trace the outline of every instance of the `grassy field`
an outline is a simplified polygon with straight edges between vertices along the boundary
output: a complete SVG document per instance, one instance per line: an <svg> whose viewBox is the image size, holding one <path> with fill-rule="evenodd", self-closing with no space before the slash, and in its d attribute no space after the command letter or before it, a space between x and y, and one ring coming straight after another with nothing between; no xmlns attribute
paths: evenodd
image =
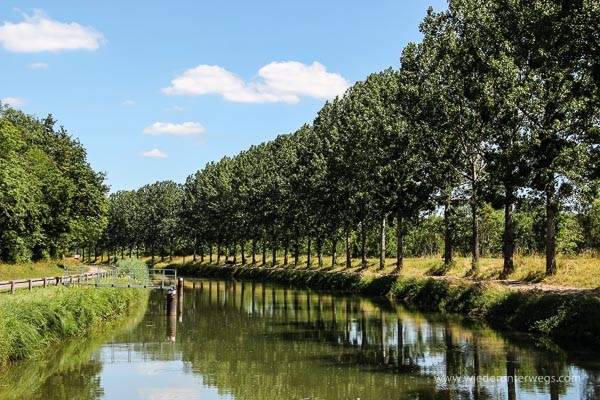
<svg viewBox="0 0 600 400"><path fill-rule="evenodd" d="M64 266L71 266L76 265L75 260L71 259L59 261L42 261L33 263L19 264L6 264L0 263L0 281L43 277L62 276L64 273Z"/></svg>
<svg viewBox="0 0 600 400"><path fill-rule="evenodd" d="M558 255L558 272L552 276L545 276L545 260L543 256L523 256L515 255L515 272L508 277L509 280L527 283L540 283L548 285L572 288L593 289L600 288L600 256L584 255L571 257ZM502 269L503 260L499 258L481 258L479 270L474 276L467 276L472 264L469 257L455 257L454 262L451 268L444 270L442 261L440 257L430 258L407 258L401 275L407 277L446 276L452 278L472 280L499 280ZM324 257L323 268L318 267L316 257L313 256L311 270L387 273L392 273L395 268L395 259L388 258L384 270L379 270L379 259L370 259L367 270L361 269L360 260L355 259L351 268L346 268L342 258L338 258L339 263L332 269L331 262L331 257ZM162 263L157 256L155 267L162 268L174 265L183 264L183 257L174 257L171 262L167 259ZM283 266L283 257L279 254L277 268L294 269L293 264ZM306 257L301 257L297 269L306 269ZM257 266L262 266L262 259L257 256ZM268 256L266 265L271 267L272 259ZM187 256L184 262L191 263L192 257ZM204 263L197 265L209 265L206 258ZM150 261L150 257L143 257L146 262ZM239 266L241 261L238 254L237 261ZM225 263L222 256L221 265ZM217 263L214 257L213 264ZM249 256L247 262L251 262ZM291 256L289 261L293 262Z"/></svg>

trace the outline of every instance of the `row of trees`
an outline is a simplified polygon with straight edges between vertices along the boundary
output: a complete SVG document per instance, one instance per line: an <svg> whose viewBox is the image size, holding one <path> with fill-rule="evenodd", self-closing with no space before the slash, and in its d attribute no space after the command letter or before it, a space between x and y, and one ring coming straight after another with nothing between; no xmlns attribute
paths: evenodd
<svg viewBox="0 0 600 400"><path fill-rule="evenodd" d="M97 241L106 229L108 202L106 195L108 188L103 184L104 175L93 170L87 162L85 150L78 141L71 138L63 127L57 129L55 120L50 116L41 120L0 104L0 261L18 262L36 259L61 257L67 251L82 243Z"/></svg>
<svg viewBox="0 0 600 400"><path fill-rule="evenodd" d="M421 25L423 42L409 44L403 52L400 70L389 69L372 75L349 88L343 97L324 104L312 126L305 125L295 132L209 165L186 180L181 197L180 227L185 237L194 243L241 248L244 263L246 244L250 244L253 263L259 242L264 255L268 246L276 261L277 249L283 249L285 263L292 248L297 258L303 245L309 259L314 247L320 264L326 242L335 264L339 242L345 242L346 263L351 264L351 238L356 237L362 262L366 266L369 232L378 229L380 262L384 266L388 225L395 225L397 269L402 269L407 221L414 221L427 212L443 214L444 264L452 264L454 223L453 216L462 204L470 209L470 248L474 273L479 263L481 236L481 205L488 203L504 211L502 246L505 276L513 272L515 245L515 204L538 201L544 204L546 270L549 275L556 271L556 218L569 207L591 205L598 177L599 78L599 37L596 23L600 18L600 6L597 1L501 0L451 0L446 12L435 13L430 9Z"/></svg>

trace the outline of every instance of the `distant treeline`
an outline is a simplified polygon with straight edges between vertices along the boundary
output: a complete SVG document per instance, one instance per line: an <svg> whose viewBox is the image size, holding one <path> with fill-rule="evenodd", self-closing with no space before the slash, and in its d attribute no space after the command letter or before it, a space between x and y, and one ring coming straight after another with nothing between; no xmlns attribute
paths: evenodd
<svg viewBox="0 0 600 400"><path fill-rule="evenodd" d="M409 44L402 54L400 70L387 69L353 85L342 97L326 103L311 126L305 125L297 131L210 164L187 179L183 187L172 182L158 182L137 190L112 194L107 238L112 247L133 248L142 246L151 252L178 249L210 256L241 251L241 263L256 262L256 254L271 252L274 264L279 249L286 263L300 254L315 254L320 265L326 252L336 264L338 251L344 253L348 265L357 256L365 265L369 256L380 255L382 266L387 252L394 251L400 270L404 255L442 254L446 264L451 264L453 251L472 253L474 270L481 254L504 254L504 275L512 273L514 252L546 252L548 275L556 271L556 251L574 253L600 247L600 203L596 198L598 178L599 79L600 6L598 1L452 0L444 13L429 11L421 25L422 42Z"/></svg>
<svg viewBox="0 0 600 400"><path fill-rule="evenodd" d="M446 265L451 265L453 253L471 253L475 270L481 255L504 255L504 276L512 272L514 251L525 253L545 252L547 274L556 272L556 252L576 253L600 248L600 201L597 196L599 179L600 39L596 21L600 20L600 3L594 0L564 1L534 0L451 0L447 11L436 13L430 9L421 25L422 42L409 44L402 53L401 67L373 74L349 88L343 96L325 104L312 124L204 167L181 185L168 181L145 186L136 191L121 191L111 195L107 228L102 237L92 236L79 243L115 252L140 249L153 255L177 252L219 258L230 253L238 263L257 262L257 255L265 261L269 251L273 264L281 254L285 263L297 262L299 255L309 255L308 262L324 263L323 255L332 255L332 263L360 258L365 265L368 257L379 256L383 266L386 254L393 253L401 270L404 256L441 254Z"/></svg>
<svg viewBox="0 0 600 400"><path fill-rule="evenodd" d="M52 115L41 120L0 104L0 261L19 262L35 259L58 258L80 243L97 242L107 226L108 188L103 184L104 175L93 170L86 160L86 151L78 141L70 137L63 127L57 129Z"/></svg>

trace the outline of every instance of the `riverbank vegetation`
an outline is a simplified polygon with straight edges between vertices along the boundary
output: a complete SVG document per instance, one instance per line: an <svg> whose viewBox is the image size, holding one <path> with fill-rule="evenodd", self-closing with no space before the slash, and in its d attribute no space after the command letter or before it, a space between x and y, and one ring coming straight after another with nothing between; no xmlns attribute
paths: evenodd
<svg viewBox="0 0 600 400"><path fill-rule="evenodd" d="M52 287L43 289L35 289L31 292L17 291L14 295L0 295L0 364L32 357L35 353L64 338L81 336L112 322L119 317L125 315L132 306L142 306L147 299L147 291L134 289L122 290L111 288L71 287Z"/></svg>

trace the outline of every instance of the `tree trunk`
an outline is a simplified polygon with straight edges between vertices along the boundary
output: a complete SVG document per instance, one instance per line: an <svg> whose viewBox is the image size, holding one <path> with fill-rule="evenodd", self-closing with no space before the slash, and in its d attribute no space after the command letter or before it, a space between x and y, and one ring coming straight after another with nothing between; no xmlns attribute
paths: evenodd
<svg viewBox="0 0 600 400"><path fill-rule="evenodd" d="M286 239L285 243L284 244L284 265L286 265L287 266L289 261L288 257L289 249L289 240Z"/></svg>
<svg viewBox="0 0 600 400"><path fill-rule="evenodd" d="M364 221L361 224L361 262L362 268L366 268L367 266L366 242L366 229Z"/></svg>
<svg viewBox="0 0 600 400"><path fill-rule="evenodd" d="M311 264L311 240L310 235L307 240L307 268L310 268Z"/></svg>
<svg viewBox="0 0 600 400"><path fill-rule="evenodd" d="M151 244L151 263L153 267L155 263L154 247L155 245L153 241ZM109 253L109 264L110 262L110 251Z"/></svg>
<svg viewBox="0 0 600 400"><path fill-rule="evenodd" d="M449 196L444 203L444 267L448 269L451 265L453 260L453 247L452 236L451 215L452 211L451 202Z"/></svg>
<svg viewBox="0 0 600 400"><path fill-rule="evenodd" d="M346 232L346 244L345 242L346 248L346 268L351 268L352 264L351 248L350 235L350 229L347 229Z"/></svg>
<svg viewBox="0 0 600 400"><path fill-rule="evenodd" d="M276 241L277 240L273 239L272 257L272 267L275 267L277 262L277 248Z"/></svg>
<svg viewBox="0 0 600 400"><path fill-rule="evenodd" d="M317 248L318 264L319 268L322 268L323 266L323 261L322 242L322 238L320 235L317 239Z"/></svg>
<svg viewBox="0 0 600 400"><path fill-rule="evenodd" d="M381 220L380 231L380 258L379 269L382 270L385 268L386 254L386 216L383 216Z"/></svg>
<svg viewBox="0 0 600 400"><path fill-rule="evenodd" d="M299 245L299 241L296 239L294 246L295 246L294 257L294 267L297 267L299 262L299 251L300 253Z"/></svg>
<svg viewBox="0 0 600 400"><path fill-rule="evenodd" d="M514 243L513 220L513 206L514 196L511 188L507 187L505 195L505 215L503 239L504 243L503 250L503 256L504 260L502 276L503 278L507 278L510 274L514 272Z"/></svg>
<svg viewBox="0 0 600 400"><path fill-rule="evenodd" d="M220 265L221 249L220 243L218 243L217 246L217 266Z"/></svg>
<svg viewBox="0 0 600 400"><path fill-rule="evenodd" d="M479 233L478 212L477 201L474 197L471 200L472 224L472 264L471 273L473 274L477 272L479 267Z"/></svg>
<svg viewBox="0 0 600 400"><path fill-rule="evenodd" d="M252 265L256 265L256 243L255 239L252 239L252 252L251 257L252 261Z"/></svg>
<svg viewBox="0 0 600 400"><path fill-rule="evenodd" d="M193 248L193 263L196 263L197 259L197 239L194 239Z"/></svg>
<svg viewBox="0 0 600 400"><path fill-rule="evenodd" d="M404 224L402 212L398 210L397 215L397 232L396 230L397 238L397 244L396 265L396 269L398 273L402 270L403 266L404 257L403 250L403 222Z"/></svg>
<svg viewBox="0 0 600 400"><path fill-rule="evenodd" d="M244 265L246 264L245 247L245 242L243 239L240 243L241 257L241 261L242 265Z"/></svg>
<svg viewBox="0 0 600 400"><path fill-rule="evenodd" d="M229 246L227 242L225 245L225 261L226 265L229 259Z"/></svg>
<svg viewBox="0 0 600 400"><path fill-rule="evenodd" d="M262 246L262 265L265 266L266 266L267 263L266 258L267 249L266 248L266 243L267 242L263 241Z"/></svg>
<svg viewBox="0 0 600 400"><path fill-rule="evenodd" d="M169 261L172 262L173 246L172 240L170 240L169 243Z"/></svg>
<svg viewBox="0 0 600 400"><path fill-rule="evenodd" d="M332 268L336 268L335 267L337 263L337 240L336 238L332 238L331 240L332 248Z"/></svg>
<svg viewBox="0 0 600 400"><path fill-rule="evenodd" d="M210 243L209 248L209 264L213 265L213 245L214 244Z"/></svg>
<svg viewBox="0 0 600 400"><path fill-rule="evenodd" d="M554 185L552 182L552 186L547 188L546 193L546 275L552 275L556 273L556 224L557 204L555 194Z"/></svg>
<svg viewBox="0 0 600 400"><path fill-rule="evenodd" d="M237 245L238 244L234 243L233 248L233 261L234 265L237 264Z"/></svg>

